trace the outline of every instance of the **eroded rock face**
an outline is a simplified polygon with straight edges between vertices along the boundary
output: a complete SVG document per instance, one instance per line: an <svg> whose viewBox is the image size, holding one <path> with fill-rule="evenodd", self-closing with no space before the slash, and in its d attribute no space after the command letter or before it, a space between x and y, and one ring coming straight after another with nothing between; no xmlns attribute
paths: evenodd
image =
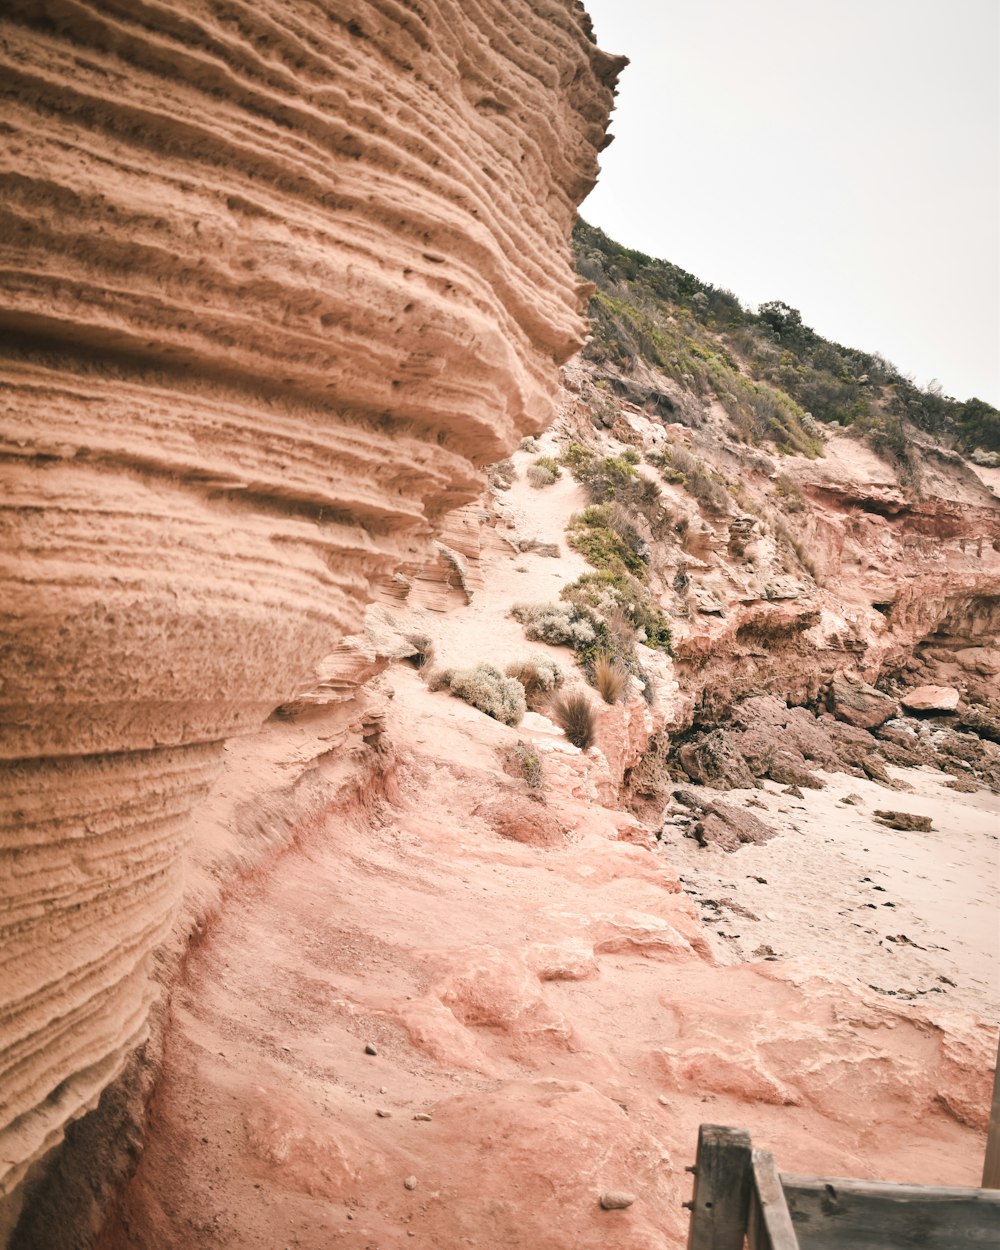
<svg viewBox="0 0 1000 1250"><path fill-rule="evenodd" d="M150 953L166 933L177 901L186 814L211 781L225 738L254 728L356 624L372 583L423 552L435 517L474 497L478 468L548 422L557 366L578 344L585 328L566 243L576 205L592 185L619 62L597 51L575 3L398 6L382 0L317 8L297 0L211 6L166 4L140 15L122 4L10 1L0 18L5 145L0 164L6 302L2 310L0 476L3 499L3 692L0 701L5 891L0 942L5 1003L0 1013L1 1195L101 1091L144 1030Z"/></svg>

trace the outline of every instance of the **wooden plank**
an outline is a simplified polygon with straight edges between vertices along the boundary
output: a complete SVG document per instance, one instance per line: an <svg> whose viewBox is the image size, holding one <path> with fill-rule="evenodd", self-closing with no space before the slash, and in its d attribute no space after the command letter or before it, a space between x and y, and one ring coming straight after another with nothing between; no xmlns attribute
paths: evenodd
<svg viewBox="0 0 1000 1250"><path fill-rule="evenodd" d="M754 1149L751 1156L753 1180L747 1234L749 1250L801 1250L786 1202L784 1191L771 1152Z"/></svg>
<svg viewBox="0 0 1000 1250"><path fill-rule="evenodd" d="M751 1147L749 1135L745 1130L705 1124L700 1125L695 1170L695 1181L687 1250L743 1250L751 1184Z"/></svg>
<svg viewBox="0 0 1000 1250"><path fill-rule="evenodd" d="M924 1250L987 1250L1000 1250L1000 1191L969 1188L952 1188L866 1182L837 1178L830 1179L782 1174L780 1179L801 1250L905 1250L914 1246Z"/></svg>
<svg viewBox="0 0 1000 1250"><path fill-rule="evenodd" d="M988 1127L982 1184L983 1188L987 1188L1000 1190L1000 1042L998 1042L997 1060L994 1078L991 1113Z"/></svg>

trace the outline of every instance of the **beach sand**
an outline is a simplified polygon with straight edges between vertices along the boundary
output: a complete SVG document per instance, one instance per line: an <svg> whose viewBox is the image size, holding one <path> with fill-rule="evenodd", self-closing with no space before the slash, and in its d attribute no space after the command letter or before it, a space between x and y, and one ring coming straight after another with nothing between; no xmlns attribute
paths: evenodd
<svg viewBox="0 0 1000 1250"><path fill-rule="evenodd" d="M698 794L743 807L751 800L751 811L780 832L764 845L747 845L731 855L713 846L701 847L668 820L663 832L663 852L680 873L685 890L699 904L717 960L725 964L770 957L823 963L881 993L903 1000L939 998L941 1005L973 1011L987 1019L1000 1020L1000 796L983 790L967 795L946 788L947 775L926 767L915 769L890 768L890 774L913 789L901 792L844 773L820 774L827 786L796 798L769 781L763 790L737 790L717 794L699 786ZM886 809L933 817L933 832L901 832L881 825L872 813ZM846 796L857 796L855 804L841 802Z"/></svg>

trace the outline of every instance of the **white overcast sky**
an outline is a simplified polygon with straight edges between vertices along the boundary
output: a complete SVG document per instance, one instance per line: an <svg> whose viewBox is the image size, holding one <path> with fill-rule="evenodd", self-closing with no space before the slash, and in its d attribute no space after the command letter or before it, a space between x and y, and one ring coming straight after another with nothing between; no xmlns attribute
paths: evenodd
<svg viewBox="0 0 1000 1250"><path fill-rule="evenodd" d="M1000 404L1000 0L585 0L602 48L629 56L611 126L616 140L603 154L601 179L580 213L624 245L670 260L705 280L733 291L746 305L779 298L801 310L805 323L842 344L880 352L923 386L936 377L948 395Z"/></svg>

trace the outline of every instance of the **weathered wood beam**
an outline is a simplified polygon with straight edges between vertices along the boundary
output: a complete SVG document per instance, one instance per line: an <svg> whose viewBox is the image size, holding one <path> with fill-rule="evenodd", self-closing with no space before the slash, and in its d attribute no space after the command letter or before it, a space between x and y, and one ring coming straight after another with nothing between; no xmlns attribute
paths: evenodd
<svg viewBox="0 0 1000 1250"><path fill-rule="evenodd" d="M786 1201L781 1182L771 1152L754 1148L751 1155L753 1182L747 1231L748 1250L801 1250Z"/></svg>
<svg viewBox="0 0 1000 1250"><path fill-rule="evenodd" d="M695 1182L687 1250L743 1250L751 1187L751 1146L749 1134L745 1130L705 1124L700 1126L695 1168Z"/></svg>
<svg viewBox="0 0 1000 1250"><path fill-rule="evenodd" d="M910 1250L966 1250L970 1247L1000 1247L1000 1191L866 1182L846 1179L809 1177L782 1174L780 1181L802 1250Z"/></svg>

